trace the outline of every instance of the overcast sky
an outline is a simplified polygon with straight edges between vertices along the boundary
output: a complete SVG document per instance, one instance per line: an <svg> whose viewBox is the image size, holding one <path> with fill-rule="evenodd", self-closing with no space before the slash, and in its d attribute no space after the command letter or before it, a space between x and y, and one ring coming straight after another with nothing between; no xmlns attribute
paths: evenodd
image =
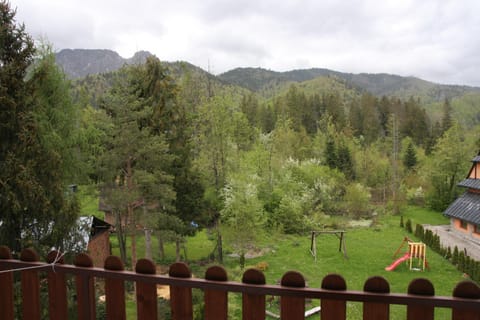
<svg viewBox="0 0 480 320"><path fill-rule="evenodd" d="M277 71L316 67L354 73L387 73L418 77L439 83L480 86L480 0L327 0L237 0L231 1L207 0L10 0L13 8L17 7L17 22L25 23L27 30L35 39L46 38L57 51L66 48L113 49L126 59L139 50L150 51L165 61L184 60L217 74L239 67L260 67Z"/></svg>

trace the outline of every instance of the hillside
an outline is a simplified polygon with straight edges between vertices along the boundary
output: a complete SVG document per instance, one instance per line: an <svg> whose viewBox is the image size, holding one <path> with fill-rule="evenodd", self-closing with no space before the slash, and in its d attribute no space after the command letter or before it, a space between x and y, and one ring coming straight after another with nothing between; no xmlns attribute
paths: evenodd
<svg viewBox="0 0 480 320"><path fill-rule="evenodd" d="M322 69L316 68L312 69L296 70L285 72L278 72L257 68L238 68L219 75L220 79L243 87L259 93L266 92L270 92L274 87L279 88L287 84L294 82L302 82L314 79L318 77L332 77L344 82L346 86L362 91L369 92L377 96L396 96L400 98L406 98L413 96L420 98L425 103L430 103L444 100L446 98L452 99L468 93L480 93L480 88L454 85L445 85L437 84L413 77L404 77L396 75L386 74L372 74L364 73L358 74L344 73L326 69Z"/></svg>

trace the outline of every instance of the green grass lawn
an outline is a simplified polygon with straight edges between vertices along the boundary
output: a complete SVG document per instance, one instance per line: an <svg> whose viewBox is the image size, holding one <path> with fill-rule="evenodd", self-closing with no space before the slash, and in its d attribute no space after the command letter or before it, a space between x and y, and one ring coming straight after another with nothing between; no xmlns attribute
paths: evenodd
<svg viewBox="0 0 480 320"><path fill-rule="evenodd" d="M262 261L269 265L264 272L269 285L277 283L286 271L295 270L302 273L310 287L320 287L323 277L331 273L341 274L346 281L348 290L362 290L365 281L372 276L382 276L389 282L391 292L406 293L408 285L415 278L427 278L433 283L437 295L450 296L456 284L463 279L459 271L440 256L427 248L427 259L431 269L424 271L411 271L404 262L391 272L385 271L385 267L394 261L393 255L401 244L405 236L415 240L415 236L400 228L400 216L386 216L379 218L375 227L354 228L348 229L345 236L348 259L338 251L339 239L330 233L317 236L317 262L310 253L310 235L283 235L276 233L264 236L260 242L267 253L260 257L247 260L247 267L253 267ZM202 277L206 267L199 266L195 261L206 258L213 251L214 243L205 230L186 240L187 256L195 276ZM448 224L448 220L439 213L415 207L408 207L403 211L404 221L411 220L414 229L416 224ZM237 259L226 255L225 266L228 271L230 280L240 281L242 273ZM239 318L241 302L239 295L230 294L231 319ZM361 319L362 309L360 303L348 303L348 319ZM400 306L391 306L391 319L405 319L405 308ZM174 261L175 253L173 244L166 245L167 264ZM450 311L442 309L436 309L436 319L450 319ZM138 257L142 257L144 250L143 238L139 237L138 246ZM134 305L129 303L129 314L134 314ZM154 257L158 249L156 240L154 240ZM407 249L405 245L400 254L405 253ZM319 305L318 301L314 301L312 305Z"/></svg>

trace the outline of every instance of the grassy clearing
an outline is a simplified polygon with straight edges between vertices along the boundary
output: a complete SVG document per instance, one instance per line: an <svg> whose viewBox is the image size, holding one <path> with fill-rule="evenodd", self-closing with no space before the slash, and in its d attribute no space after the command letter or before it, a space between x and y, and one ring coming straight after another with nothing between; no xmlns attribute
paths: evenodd
<svg viewBox="0 0 480 320"><path fill-rule="evenodd" d="M347 260L339 250L339 239L332 234L324 234L317 237L317 263L310 253L310 235L285 235L274 233L265 235L260 242L263 249L267 249L263 256L247 260L247 267L254 267L260 263L268 265L264 273L269 284L277 284L285 272L295 270L302 273L310 287L320 287L323 277L330 273L339 273L345 278L349 290L362 290L365 281L372 276L382 276L389 282L391 292L406 293L409 282L416 278L427 278L434 284L436 295L450 296L456 284L463 279L462 274L440 256L427 248L427 259L431 269L424 271L410 271L405 263L400 264L393 272L384 271L394 260L393 255L406 236L416 241L415 236L400 228L400 216L385 216L380 218L374 227L352 228L347 230L346 236ZM202 277L206 267L195 262L199 260L205 260L214 248L214 242L206 231L201 231L194 237L188 238L186 243L188 260L195 276ZM416 224L448 224L448 220L439 213L415 207L408 207L403 212L404 222L410 219L414 229ZM243 272L239 267L238 259L226 254L224 266L228 271L230 280L240 281ZM241 301L239 295L230 294L231 319L240 319ZM348 319L361 319L362 309L360 303L348 303ZM391 319L405 319L405 308L400 306L391 306ZM167 264L174 261L175 249L172 243L165 246L167 258L163 263ZM450 312L439 308L436 312L436 319L450 319ZM144 250L143 238L139 237L138 246L138 256L142 257ZM157 241L153 240L154 257L158 249ZM134 314L134 305L129 305L129 314ZM403 255L407 250L406 246L399 252ZM276 306L271 304L270 309L276 311ZM314 301L311 306L318 305L319 301ZM114 245L114 254L118 253Z"/></svg>

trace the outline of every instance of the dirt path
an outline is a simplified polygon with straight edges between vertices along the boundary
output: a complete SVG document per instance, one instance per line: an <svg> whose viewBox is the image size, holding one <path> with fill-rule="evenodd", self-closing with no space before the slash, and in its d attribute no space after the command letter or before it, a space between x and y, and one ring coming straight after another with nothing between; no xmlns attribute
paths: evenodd
<svg viewBox="0 0 480 320"><path fill-rule="evenodd" d="M452 230L450 225L433 226L431 225L423 225L424 229L428 229L439 236L441 245L445 247L449 247L453 250L456 245L459 250L463 250L466 254L475 260L480 262L480 243L474 242L468 239L464 236Z"/></svg>

